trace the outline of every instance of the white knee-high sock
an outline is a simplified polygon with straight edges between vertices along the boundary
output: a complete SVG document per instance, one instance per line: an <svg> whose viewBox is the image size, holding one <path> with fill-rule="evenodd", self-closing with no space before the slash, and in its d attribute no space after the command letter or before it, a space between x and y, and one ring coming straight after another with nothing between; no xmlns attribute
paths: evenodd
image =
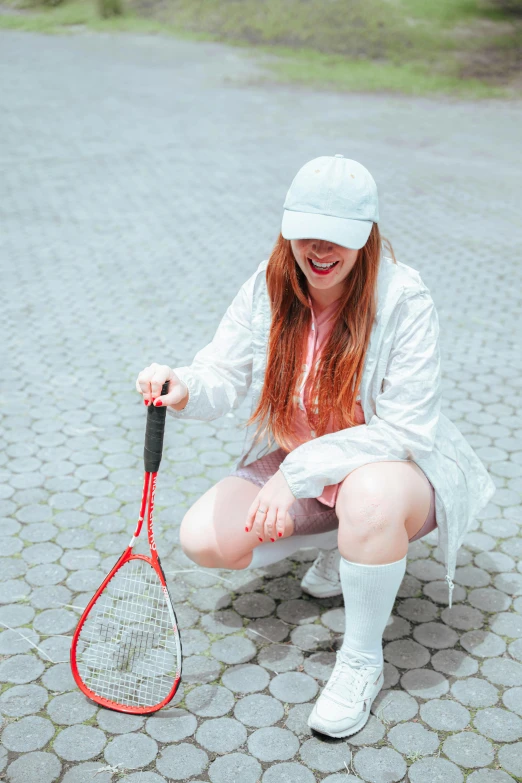
<svg viewBox="0 0 522 783"><path fill-rule="evenodd" d="M382 636L393 607L395 599L405 573L407 556L393 563L373 565L354 563L340 557L340 578L345 607L345 633L341 651L351 658L356 653L375 666L383 663Z"/></svg>

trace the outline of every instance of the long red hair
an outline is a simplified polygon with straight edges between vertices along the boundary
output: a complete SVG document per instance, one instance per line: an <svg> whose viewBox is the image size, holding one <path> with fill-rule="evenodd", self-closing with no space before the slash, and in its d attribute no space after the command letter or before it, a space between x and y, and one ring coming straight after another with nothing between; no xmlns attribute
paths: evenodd
<svg viewBox="0 0 522 783"><path fill-rule="evenodd" d="M272 313L267 355L267 364L263 388L255 411L243 426L246 427L259 420L254 439L256 443L266 431L270 450L273 440L286 451L292 451L290 439L293 429L296 389L302 373L302 365L311 318L306 277L295 260L290 241L279 234L266 269L266 282ZM336 308L334 325L320 358L317 372L313 372L311 399L318 401L318 414L314 421L317 437L326 433L331 413L336 423L336 430L356 425L355 411L365 357L376 311L376 288L382 245L386 244L394 263L397 263L391 243L381 235L377 223L374 223L366 244L359 252L356 262L345 280L345 288Z"/></svg>

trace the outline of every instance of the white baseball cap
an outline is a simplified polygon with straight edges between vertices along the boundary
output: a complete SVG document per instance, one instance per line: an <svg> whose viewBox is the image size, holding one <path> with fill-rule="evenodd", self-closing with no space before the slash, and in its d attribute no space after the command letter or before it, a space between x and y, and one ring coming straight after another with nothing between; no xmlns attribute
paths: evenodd
<svg viewBox="0 0 522 783"><path fill-rule="evenodd" d="M359 249L366 244L374 222L379 221L377 186L371 174L363 165L340 154L316 158L303 165L294 178L285 199L281 233L285 239L322 239L348 248Z"/></svg>

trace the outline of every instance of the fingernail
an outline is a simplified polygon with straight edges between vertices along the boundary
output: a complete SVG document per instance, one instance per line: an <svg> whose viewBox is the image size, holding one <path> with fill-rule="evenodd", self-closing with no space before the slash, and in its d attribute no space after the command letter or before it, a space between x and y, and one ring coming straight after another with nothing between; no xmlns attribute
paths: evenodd
<svg viewBox="0 0 522 783"><path fill-rule="evenodd" d="M149 401L148 400L144 400L144 404L147 406L149 405Z"/></svg>
<svg viewBox="0 0 522 783"><path fill-rule="evenodd" d="M278 535L280 537L282 537L283 533L282 535L282 532L279 532Z"/></svg>
<svg viewBox="0 0 522 783"><path fill-rule="evenodd" d="M248 527L245 527L245 532L248 532Z"/></svg>
<svg viewBox="0 0 522 783"><path fill-rule="evenodd" d="M275 539L273 538L269 539L273 542L275 542Z"/></svg>
<svg viewBox="0 0 522 783"><path fill-rule="evenodd" d="M161 400L157 400L155 404L157 408L158 407L159 407L163 405L162 401Z"/></svg>
<svg viewBox="0 0 522 783"><path fill-rule="evenodd" d="M261 542L264 540L260 537L258 537Z"/></svg>

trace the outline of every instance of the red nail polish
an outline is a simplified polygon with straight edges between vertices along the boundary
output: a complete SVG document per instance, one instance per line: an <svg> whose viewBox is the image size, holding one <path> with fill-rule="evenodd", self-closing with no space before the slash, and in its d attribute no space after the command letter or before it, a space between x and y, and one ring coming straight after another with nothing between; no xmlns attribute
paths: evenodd
<svg viewBox="0 0 522 783"><path fill-rule="evenodd" d="M147 406L149 405L149 401L148 400L144 400L144 404Z"/></svg>
<svg viewBox="0 0 522 783"><path fill-rule="evenodd" d="M160 400L156 402L156 407L161 407L163 404L161 400Z"/></svg>
<svg viewBox="0 0 522 783"><path fill-rule="evenodd" d="M279 532L278 535L280 537L282 537L283 533L282 535L282 532Z"/></svg>
<svg viewBox="0 0 522 783"><path fill-rule="evenodd" d="M264 540L260 537L258 537L261 542Z"/></svg>
<svg viewBox="0 0 522 783"><path fill-rule="evenodd" d="M245 527L245 532L249 532L248 529L248 527Z"/></svg>
<svg viewBox="0 0 522 783"><path fill-rule="evenodd" d="M273 542L275 542L275 539L273 538L269 539Z"/></svg>

